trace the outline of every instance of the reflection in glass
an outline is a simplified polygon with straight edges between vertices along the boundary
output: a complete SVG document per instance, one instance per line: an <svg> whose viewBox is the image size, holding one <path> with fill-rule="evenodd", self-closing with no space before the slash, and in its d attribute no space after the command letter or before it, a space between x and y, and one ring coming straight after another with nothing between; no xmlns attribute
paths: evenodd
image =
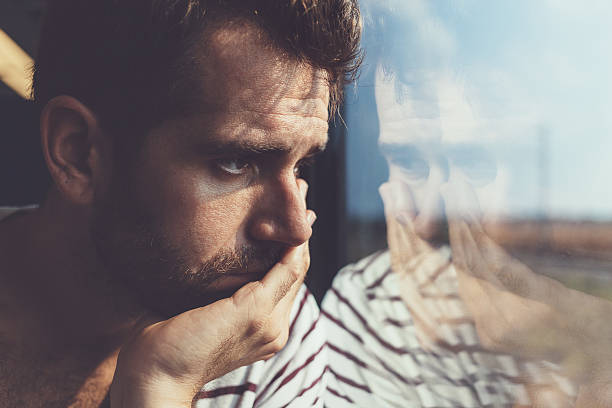
<svg viewBox="0 0 612 408"><path fill-rule="evenodd" d="M609 172L605 146L609 147L612 58L606 48L612 7L601 0L584 5L568 1L508 2L364 0L367 59L360 83L347 102L347 169L350 228L348 251L356 260L368 254L363 241L382 246L365 226L381 219L383 212L373 205L375 192L365 193L364 181L381 170L363 166L362 155L374 138L387 164L388 177L380 187L384 208L388 250L373 254L340 271L322 306L330 334L332 394L348 397L358 406L556 406L612 407L612 330L608 322L612 309L612 189L606 179Z"/></svg>

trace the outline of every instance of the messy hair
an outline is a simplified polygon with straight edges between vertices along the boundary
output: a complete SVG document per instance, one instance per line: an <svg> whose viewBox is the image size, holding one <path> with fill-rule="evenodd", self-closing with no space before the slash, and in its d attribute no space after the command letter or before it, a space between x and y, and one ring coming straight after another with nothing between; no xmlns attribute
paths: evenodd
<svg viewBox="0 0 612 408"><path fill-rule="evenodd" d="M102 125L112 129L146 131L183 108L186 104L184 79L193 76L194 64L189 57L190 51L198 42L206 41L206 33L217 25L237 19L253 23L265 32L271 44L284 54L326 72L330 88L330 111L334 113L341 101L343 87L354 79L361 60L360 48L361 20L356 0L49 0L34 70L32 97L41 108L55 96L70 95L80 100L96 113Z"/></svg>

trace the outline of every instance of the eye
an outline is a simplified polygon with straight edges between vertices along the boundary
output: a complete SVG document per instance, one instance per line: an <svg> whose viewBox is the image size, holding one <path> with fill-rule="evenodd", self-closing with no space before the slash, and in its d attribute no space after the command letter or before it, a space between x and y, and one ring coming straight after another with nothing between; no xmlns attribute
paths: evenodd
<svg viewBox="0 0 612 408"><path fill-rule="evenodd" d="M219 159L215 161L216 166L225 172L234 175L241 175L245 173L249 170L250 166L249 162L245 160L239 159Z"/></svg>
<svg viewBox="0 0 612 408"><path fill-rule="evenodd" d="M453 164L463 172L463 173L475 186L482 187L494 181L497 177L497 164L494 159L485 155L470 155L472 156L461 157L457 157L453 160Z"/></svg>
<svg viewBox="0 0 612 408"><path fill-rule="evenodd" d="M397 157L397 156L391 159L391 163L395 165L400 168L402 172L412 179L416 180L420 180L427 179L429 175L430 168L428 162L422 158L416 157Z"/></svg>
<svg viewBox="0 0 612 408"><path fill-rule="evenodd" d="M420 182L427 179L430 173L430 165L428 157L421 149L411 144L384 144L380 147L390 165L401 172L402 176L414 182Z"/></svg>
<svg viewBox="0 0 612 408"><path fill-rule="evenodd" d="M497 167L496 163L492 160L483 160L478 162L464 163L461 167L461 169L466 176L476 185L481 187L486 185L492 182L496 179L497 175Z"/></svg>
<svg viewBox="0 0 612 408"><path fill-rule="evenodd" d="M315 156L310 156L312 157L307 157L299 161L295 167L294 168L294 174L296 178L298 178L302 177L304 172L313 165L315 161Z"/></svg>

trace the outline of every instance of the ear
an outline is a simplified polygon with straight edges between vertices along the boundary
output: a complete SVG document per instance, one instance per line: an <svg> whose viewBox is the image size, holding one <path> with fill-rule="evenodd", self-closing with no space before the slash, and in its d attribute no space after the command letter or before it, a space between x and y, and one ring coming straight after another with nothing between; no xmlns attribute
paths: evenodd
<svg viewBox="0 0 612 408"><path fill-rule="evenodd" d="M103 180L107 170L104 159L110 150L105 144L109 142L100 129L96 116L84 105L75 98L68 96L58 96L48 102L41 113L41 136L42 148L48 168L58 190L66 199L75 204L88 205L93 201L95 190L99 181Z"/></svg>

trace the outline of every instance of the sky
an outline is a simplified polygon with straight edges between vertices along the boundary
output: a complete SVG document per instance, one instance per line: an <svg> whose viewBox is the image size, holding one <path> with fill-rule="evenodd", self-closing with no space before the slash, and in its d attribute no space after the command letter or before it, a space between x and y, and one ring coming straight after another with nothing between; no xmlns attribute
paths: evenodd
<svg viewBox="0 0 612 408"><path fill-rule="evenodd" d="M366 185L378 183L386 171L380 157L370 160L377 127L376 107L372 98L373 72L381 52L386 65L397 72L416 87L425 72L451 72L462 84L466 99L479 119L489 124L488 131L497 135L518 181L522 188L514 188L509 210L519 216L544 212L550 217L580 219L612 219L612 184L608 181L612 171L612 56L608 40L612 37L612 2L597 0L578 2L574 0L510 0L487 1L464 0L362 0L365 25L364 40L366 59L361 78L355 86L348 89L346 107L347 139L348 211L353 216L376 217L381 215L380 201L372 196L372 190Z"/></svg>

